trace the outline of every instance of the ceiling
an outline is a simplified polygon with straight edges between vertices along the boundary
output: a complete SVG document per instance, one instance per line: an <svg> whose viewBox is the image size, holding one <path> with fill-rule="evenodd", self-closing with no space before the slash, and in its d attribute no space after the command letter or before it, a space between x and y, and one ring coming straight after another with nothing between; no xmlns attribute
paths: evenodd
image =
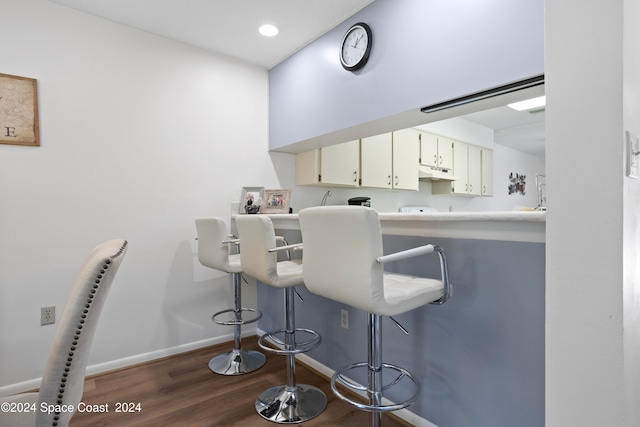
<svg viewBox="0 0 640 427"><path fill-rule="evenodd" d="M494 142L521 151L540 157L545 157L545 108L540 108L527 111L517 111L506 106L502 106L487 110L469 114L462 116L463 118L486 127L494 129Z"/></svg>
<svg viewBox="0 0 640 427"><path fill-rule="evenodd" d="M374 0L164 0L50 0L56 3L74 8L115 22L236 58L270 69L306 45L344 21ZM266 23L276 25L281 31L276 37L267 38L258 33L258 27Z"/></svg>
<svg viewBox="0 0 640 427"><path fill-rule="evenodd" d="M268 69L272 68L291 55L349 18L375 0L146 0L49 0L57 3L128 26L242 60ZM495 142L539 156L544 156L544 110L536 113L517 112L507 107L500 107L461 116L471 121L495 130ZM258 27L264 23L275 24L281 31L276 37L267 38L258 34Z"/></svg>

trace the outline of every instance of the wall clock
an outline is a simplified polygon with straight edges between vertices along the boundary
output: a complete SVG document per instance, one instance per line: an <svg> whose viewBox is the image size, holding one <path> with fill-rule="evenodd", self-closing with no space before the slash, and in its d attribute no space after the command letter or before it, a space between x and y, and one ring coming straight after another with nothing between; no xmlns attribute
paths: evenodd
<svg viewBox="0 0 640 427"><path fill-rule="evenodd" d="M353 25L346 33L342 41L340 48L340 58L342 66L349 71L354 71L363 67L368 61L373 41L371 28L365 23L361 22Z"/></svg>

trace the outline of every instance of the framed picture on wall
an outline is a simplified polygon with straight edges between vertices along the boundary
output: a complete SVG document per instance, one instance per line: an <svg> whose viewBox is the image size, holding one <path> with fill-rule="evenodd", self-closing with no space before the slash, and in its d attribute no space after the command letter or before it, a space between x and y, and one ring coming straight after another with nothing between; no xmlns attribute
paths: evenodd
<svg viewBox="0 0 640 427"><path fill-rule="evenodd" d="M263 202L264 187L243 187L242 191L240 207L239 212L241 214L256 214L260 212L260 209Z"/></svg>
<svg viewBox="0 0 640 427"><path fill-rule="evenodd" d="M39 130L37 86L36 79L4 74L0 74L0 144L5 144L31 146L40 146Z"/></svg>
<svg viewBox="0 0 640 427"><path fill-rule="evenodd" d="M264 202L261 207L261 213L266 214L278 214L289 213L291 189L279 189L277 190L264 190Z"/></svg>

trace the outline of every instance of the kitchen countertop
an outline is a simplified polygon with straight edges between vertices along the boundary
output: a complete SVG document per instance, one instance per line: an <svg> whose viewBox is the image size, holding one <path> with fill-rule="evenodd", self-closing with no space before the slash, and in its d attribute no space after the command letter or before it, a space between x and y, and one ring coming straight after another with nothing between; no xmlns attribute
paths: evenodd
<svg viewBox="0 0 640 427"><path fill-rule="evenodd" d="M450 238L512 241L545 243L546 211L496 211L494 212L441 212L419 213L378 213L384 234ZM276 229L299 229L298 214L275 214L270 216Z"/></svg>

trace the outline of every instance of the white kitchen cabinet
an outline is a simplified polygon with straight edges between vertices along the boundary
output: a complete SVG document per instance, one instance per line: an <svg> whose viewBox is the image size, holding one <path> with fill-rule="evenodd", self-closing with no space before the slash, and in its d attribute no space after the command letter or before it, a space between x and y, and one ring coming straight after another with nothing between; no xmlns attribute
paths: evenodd
<svg viewBox="0 0 640 427"><path fill-rule="evenodd" d="M419 178L418 174L420 143L419 132L413 129L404 129L404 130L393 132L393 168L392 166L393 173L392 186L395 189L410 190L419 190Z"/></svg>
<svg viewBox="0 0 640 427"><path fill-rule="evenodd" d="M454 168L453 161L453 141L447 138L425 132L420 132L420 164L426 166L436 169L446 170L450 170Z"/></svg>
<svg viewBox="0 0 640 427"><path fill-rule="evenodd" d="M387 133L361 139L361 164L361 187L407 190L418 190L418 160L419 142L418 135L410 129L397 132Z"/></svg>
<svg viewBox="0 0 640 427"><path fill-rule="evenodd" d="M362 138L360 144L361 186L373 188L392 188L393 165L392 160L393 155L392 138L392 133L387 133L370 137Z"/></svg>
<svg viewBox="0 0 640 427"><path fill-rule="evenodd" d="M482 186L482 196L493 196L493 150L483 149L481 150Z"/></svg>
<svg viewBox="0 0 640 427"><path fill-rule="evenodd" d="M485 172L488 176L492 176L492 156L486 155L487 164L483 166L482 154L484 150L477 146L464 143L457 141L453 141L453 174L457 180L449 182L434 182L432 185L432 194L448 194L470 196L479 196L483 195L483 175ZM484 195L491 195L492 191L492 182L491 185L486 187L490 193ZM492 150L486 150L488 154Z"/></svg>
<svg viewBox="0 0 640 427"><path fill-rule="evenodd" d="M302 153L296 154L296 185L324 185L356 187L359 185L360 172L359 160L359 140L355 140Z"/></svg>

